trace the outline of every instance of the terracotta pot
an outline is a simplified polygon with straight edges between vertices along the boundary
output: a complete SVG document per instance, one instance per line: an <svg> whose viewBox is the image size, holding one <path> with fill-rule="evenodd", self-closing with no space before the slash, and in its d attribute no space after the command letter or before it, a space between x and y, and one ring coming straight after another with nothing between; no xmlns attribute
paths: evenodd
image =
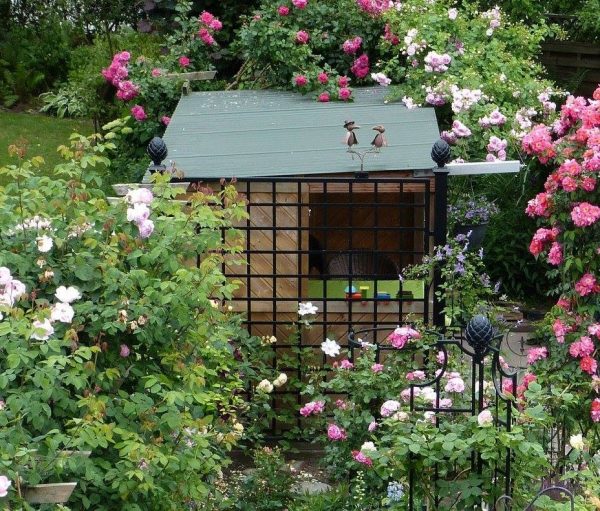
<svg viewBox="0 0 600 511"><path fill-rule="evenodd" d="M66 503L77 485L76 481L75 482L61 483L41 484L29 486L23 488L23 496L26 501L32 504L61 503Z"/></svg>

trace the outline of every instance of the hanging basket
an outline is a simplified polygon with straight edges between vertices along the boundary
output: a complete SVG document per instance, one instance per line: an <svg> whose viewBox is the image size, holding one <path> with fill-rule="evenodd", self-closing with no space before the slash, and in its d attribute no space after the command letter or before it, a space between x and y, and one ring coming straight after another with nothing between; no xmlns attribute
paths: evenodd
<svg viewBox="0 0 600 511"><path fill-rule="evenodd" d="M468 250L471 251L478 250L482 245L488 225L487 222L483 224L474 224L456 225L454 231L454 235L456 236L461 234L466 236L471 230L471 234L469 237L469 243Z"/></svg>
<svg viewBox="0 0 600 511"><path fill-rule="evenodd" d="M23 496L24 500L31 504L58 504L67 502L75 488L77 484L76 482L68 482L66 483L61 483L41 484L29 486L23 488Z"/></svg>

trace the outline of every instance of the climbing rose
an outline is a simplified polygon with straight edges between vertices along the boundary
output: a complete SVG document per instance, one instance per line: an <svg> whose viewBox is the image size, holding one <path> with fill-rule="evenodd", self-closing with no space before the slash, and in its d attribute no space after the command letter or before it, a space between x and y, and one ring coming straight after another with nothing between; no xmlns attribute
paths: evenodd
<svg viewBox="0 0 600 511"><path fill-rule="evenodd" d="M32 326L34 331L31 335L31 338L34 339L44 341L48 339L54 332L54 329L48 319L44 319L43 321L37 320L33 321Z"/></svg>
<svg viewBox="0 0 600 511"><path fill-rule="evenodd" d="M327 84L329 80L328 74L324 72L320 72L317 77L319 83L323 84Z"/></svg>
<svg viewBox="0 0 600 511"><path fill-rule="evenodd" d="M130 352L130 351L129 347L125 344L121 344L120 347L120 355L122 358L126 358L129 356Z"/></svg>
<svg viewBox="0 0 600 511"><path fill-rule="evenodd" d="M352 362L351 362L347 359L345 359L341 361L339 367L342 369L346 369L348 370L353 369L354 366Z"/></svg>
<svg viewBox="0 0 600 511"><path fill-rule="evenodd" d="M127 220L136 224L139 224L148 219L150 211L147 205L142 203L135 203L132 207L127 209Z"/></svg>
<svg viewBox="0 0 600 511"><path fill-rule="evenodd" d="M303 9L307 6L308 0L292 0L292 4L297 8L299 9Z"/></svg>
<svg viewBox="0 0 600 511"><path fill-rule="evenodd" d="M166 126L168 126L170 124L171 118L168 116L162 116L161 118L161 122Z"/></svg>
<svg viewBox="0 0 600 511"><path fill-rule="evenodd" d="M357 78L361 79L365 77L369 72L369 57L365 54L363 54L356 59L351 67L352 72Z"/></svg>
<svg viewBox="0 0 600 511"><path fill-rule="evenodd" d="M457 137L461 138L465 138L471 136L472 132L471 131L468 127L458 120L454 120L452 127L452 131Z"/></svg>
<svg viewBox="0 0 600 511"><path fill-rule="evenodd" d="M210 25L210 23L216 18L210 12L204 11L200 14L199 18L200 22L206 25Z"/></svg>
<svg viewBox="0 0 600 511"><path fill-rule="evenodd" d="M372 466L373 462L372 459L367 456L360 451L358 451L354 450L353 452L352 450L352 456L354 460L360 463L368 466Z"/></svg>
<svg viewBox="0 0 600 511"><path fill-rule="evenodd" d="M389 0L356 0L359 7L364 11L374 16L376 16L381 14L390 8L390 4Z"/></svg>
<svg viewBox="0 0 600 511"><path fill-rule="evenodd" d="M343 87L339 89L338 94L340 100L347 101L350 97L352 92L349 88Z"/></svg>
<svg viewBox="0 0 600 511"><path fill-rule="evenodd" d="M483 410L478 416L477 420L479 425L479 426L483 427L491 425L493 422L493 418L492 413L488 410Z"/></svg>
<svg viewBox="0 0 600 511"><path fill-rule="evenodd" d="M462 378L458 377L454 377L449 379L445 387L445 392L453 392L460 393L464 392L465 388L465 384Z"/></svg>
<svg viewBox="0 0 600 511"><path fill-rule="evenodd" d="M201 28L198 33L199 37L205 44L210 46L215 45L216 45L216 41L214 38L206 28Z"/></svg>
<svg viewBox="0 0 600 511"><path fill-rule="evenodd" d="M308 33L305 31L301 30L296 33L296 42L300 44L305 44L309 42L310 37Z"/></svg>
<svg viewBox="0 0 600 511"><path fill-rule="evenodd" d="M600 398L596 398L592 403L591 408L591 415L592 421L596 422L600 422Z"/></svg>
<svg viewBox="0 0 600 511"><path fill-rule="evenodd" d="M398 327L388 337L392 346L398 349L402 349L410 340L420 338L421 336L419 332L409 327Z"/></svg>
<svg viewBox="0 0 600 511"><path fill-rule="evenodd" d="M456 8L452 8L448 10L448 16L450 20L454 20L457 18L458 14L458 10Z"/></svg>
<svg viewBox="0 0 600 511"><path fill-rule="evenodd" d="M388 400L383 403L380 409L380 414L384 417L388 417L397 411L398 411L401 405L399 401L393 400Z"/></svg>
<svg viewBox="0 0 600 511"><path fill-rule="evenodd" d="M358 36L351 39L345 41L342 46L344 53L349 54L353 54L357 52L360 48L362 44L362 38Z"/></svg>
<svg viewBox="0 0 600 511"><path fill-rule="evenodd" d="M72 286L67 287L61 286L56 289L55 296L60 302L67 303L71 303L81 298L81 294L77 288Z"/></svg>
<svg viewBox="0 0 600 511"><path fill-rule="evenodd" d="M324 92L320 94L319 95L317 99L320 102L329 102L330 100L330 96L328 92Z"/></svg>
<svg viewBox="0 0 600 511"><path fill-rule="evenodd" d="M338 78L338 86L343 88L348 87L350 80L347 76L342 76Z"/></svg>
<svg viewBox="0 0 600 511"><path fill-rule="evenodd" d="M134 118L138 121L142 121L146 119L147 117L143 107L139 105L135 105L131 108L131 112Z"/></svg>
<svg viewBox="0 0 600 511"><path fill-rule="evenodd" d="M582 371L587 373L591 375L595 374L597 370L597 361L593 358L589 356L585 356L587 357L583 357L580 361L580 367Z"/></svg>
<svg viewBox="0 0 600 511"><path fill-rule="evenodd" d="M8 490L12 483L11 482L6 476L2 475L1 477L0 475L0 498L6 497L8 493Z"/></svg>
<svg viewBox="0 0 600 511"><path fill-rule="evenodd" d="M51 321L57 321L65 323L71 323L73 319L74 315L74 311L70 304L61 302L60 302L52 306L51 313Z"/></svg>
<svg viewBox="0 0 600 511"><path fill-rule="evenodd" d="M301 87L305 86L308 82L307 78L303 75L296 75L294 78L294 82L296 86Z"/></svg>
<svg viewBox="0 0 600 511"><path fill-rule="evenodd" d="M582 277L575 285L575 291L581 296L587 296L588 294L600 292L600 286L598 284L594 275L590 273L585 273Z"/></svg>
<svg viewBox="0 0 600 511"><path fill-rule="evenodd" d="M278 14L282 16L286 16L288 15L290 11L289 7L282 5L280 6L279 6L277 10Z"/></svg>
<svg viewBox="0 0 600 511"><path fill-rule="evenodd" d="M371 367L372 372L375 373L379 373L383 371L384 369L384 364L374 363Z"/></svg>
<svg viewBox="0 0 600 511"><path fill-rule="evenodd" d="M591 204L586 202L584 202L574 207L571 213L571 217L575 225L579 227L584 227L589 226L596 222L600 217L600 207Z"/></svg>
<svg viewBox="0 0 600 511"><path fill-rule="evenodd" d="M536 197L528 201L528 205L525 211L528 216L533 217L537 216L548 217L551 215L549 210L551 194L545 192L541 192L536 195Z"/></svg>
<svg viewBox="0 0 600 511"><path fill-rule="evenodd" d="M595 348L594 344L592 340L589 336L581 336L578 341L572 343L569 348L569 352L572 356L576 358L581 357L585 357L589 356L594 352Z"/></svg>
<svg viewBox="0 0 600 511"><path fill-rule="evenodd" d="M53 243L53 239L45 235L42 236L38 237L37 236L36 241L37 247L39 251L40 252L44 253L48 252L52 249Z"/></svg>
<svg viewBox="0 0 600 511"><path fill-rule="evenodd" d="M190 59L186 56L181 56L178 60L179 63L181 67L188 67L190 64Z"/></svg>
<svg viewBox="0 0 600 511"><path fill-rule="evenodd" d="M325 403L322 401L313 401L315 402L310 402L301 408L299 412L302 416L306 417L314 414L315 415L319 414L323 412L325 408Z"/></svg>
<svg viewBox="0 0 600 511"><path fill-rule="evenodd" d="M157 68L153 68L155 69L152 69L151 74L152 77L158 77L162 75L162 73L161 69Z"/></svg>
<svg viewBox="0 0 600 511"><path fill-rule="evenodd" d="M129 190L126 196L126 202L133 204L150 204L153 199L153 194L149 189L145 188L138 188Z"/></svg>
<svg viewBox="0 0 600 511"><path fill-rule="evenodd" d="M550 250L548 255L548 259L549 263L556 266L560 265L563 261L563 256L562 249L561 245L557 242L553 242Z"/></svg>
<svg viewBox="0 0 600 511"><path fill-rule="evenodd" d="M140 238L145 239L147 238L153 233L154 229L154 224L152 220L147 219L136 225L138 226L138 227Z"/></svg>
<svg viewBox="0 0 600 511"><path fill-rule="evenodd" d="M532 348L528 350L527 359L528 364L533 364L537 361L547 358L548 355L548 351L546 347L540 347L538 348Z"/></svg>
<svg viewBox="0 0 600 511"><path fill-rule="evenodd" d="M135 85L132 81L127 80L119 82L117 86L118 90L116 94L117 98L123 101L128 101L135 98L139 93L139 86Z"/></svg>
<svg viewBox="0 0 600 511"><path fill-rule="evenodd" d="M539 124L532 129L522 140L522 146L527 154L534 155L538 157L541 163L547 163L549 159L557 155L552 144L552 139L550 131L550 128L542 124Z"/></svg>
<svg viewBox="0 0 600 511"><path fill-rule="evenodd" d="M391 79L386 76L385 74L380 72L381 73L372 73L371 76L372 79L377 82L382 86L386 86L386 87L391 84Z"/></svg>
<svg viewBox="0 0 600 511"><path fill-rule="evenodd" d="M347 435L344 429L340 427L335 424L329 424L327 430L327 434L329 439L333 441L342 441L346 439Z"/></svg>

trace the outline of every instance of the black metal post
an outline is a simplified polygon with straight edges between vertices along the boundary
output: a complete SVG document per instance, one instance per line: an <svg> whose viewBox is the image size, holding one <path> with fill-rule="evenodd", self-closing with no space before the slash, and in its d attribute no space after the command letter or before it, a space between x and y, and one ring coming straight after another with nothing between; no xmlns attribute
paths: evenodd
<svg viewBox="0 0 600 511"><path fill-rule="evenodd" d="M447 217L448 195L448 169L439 166L433 170L435 177L434 223L434 246L441 246L446 244L447 236ZM440 270L436 268L433 278L433 288L434 292L433 303L433 325L444 329L445 323L443 311L445 305L444 301L436 296L436 292L440 290L441 282L441 274Z"/></svg>

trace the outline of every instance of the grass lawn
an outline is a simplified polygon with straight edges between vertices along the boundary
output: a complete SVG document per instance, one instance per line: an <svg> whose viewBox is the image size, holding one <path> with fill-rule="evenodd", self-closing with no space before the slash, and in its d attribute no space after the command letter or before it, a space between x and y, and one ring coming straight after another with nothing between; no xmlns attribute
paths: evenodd
<svg viewBox="0 0 600 511"><path fill-rule="evenodd" d="M15 162L14 159L9 158L7 149L9 145L22 138L27 140L29 148L27 153L28 157L41 156L45 159L46 164L44 168L49 169L62 160L56 150L59 145L67 144L71 133L75 131L86 135L93 133L93 123L89 120L60 119L40 114L7 112L0 110L0 166Z"/></svg>

